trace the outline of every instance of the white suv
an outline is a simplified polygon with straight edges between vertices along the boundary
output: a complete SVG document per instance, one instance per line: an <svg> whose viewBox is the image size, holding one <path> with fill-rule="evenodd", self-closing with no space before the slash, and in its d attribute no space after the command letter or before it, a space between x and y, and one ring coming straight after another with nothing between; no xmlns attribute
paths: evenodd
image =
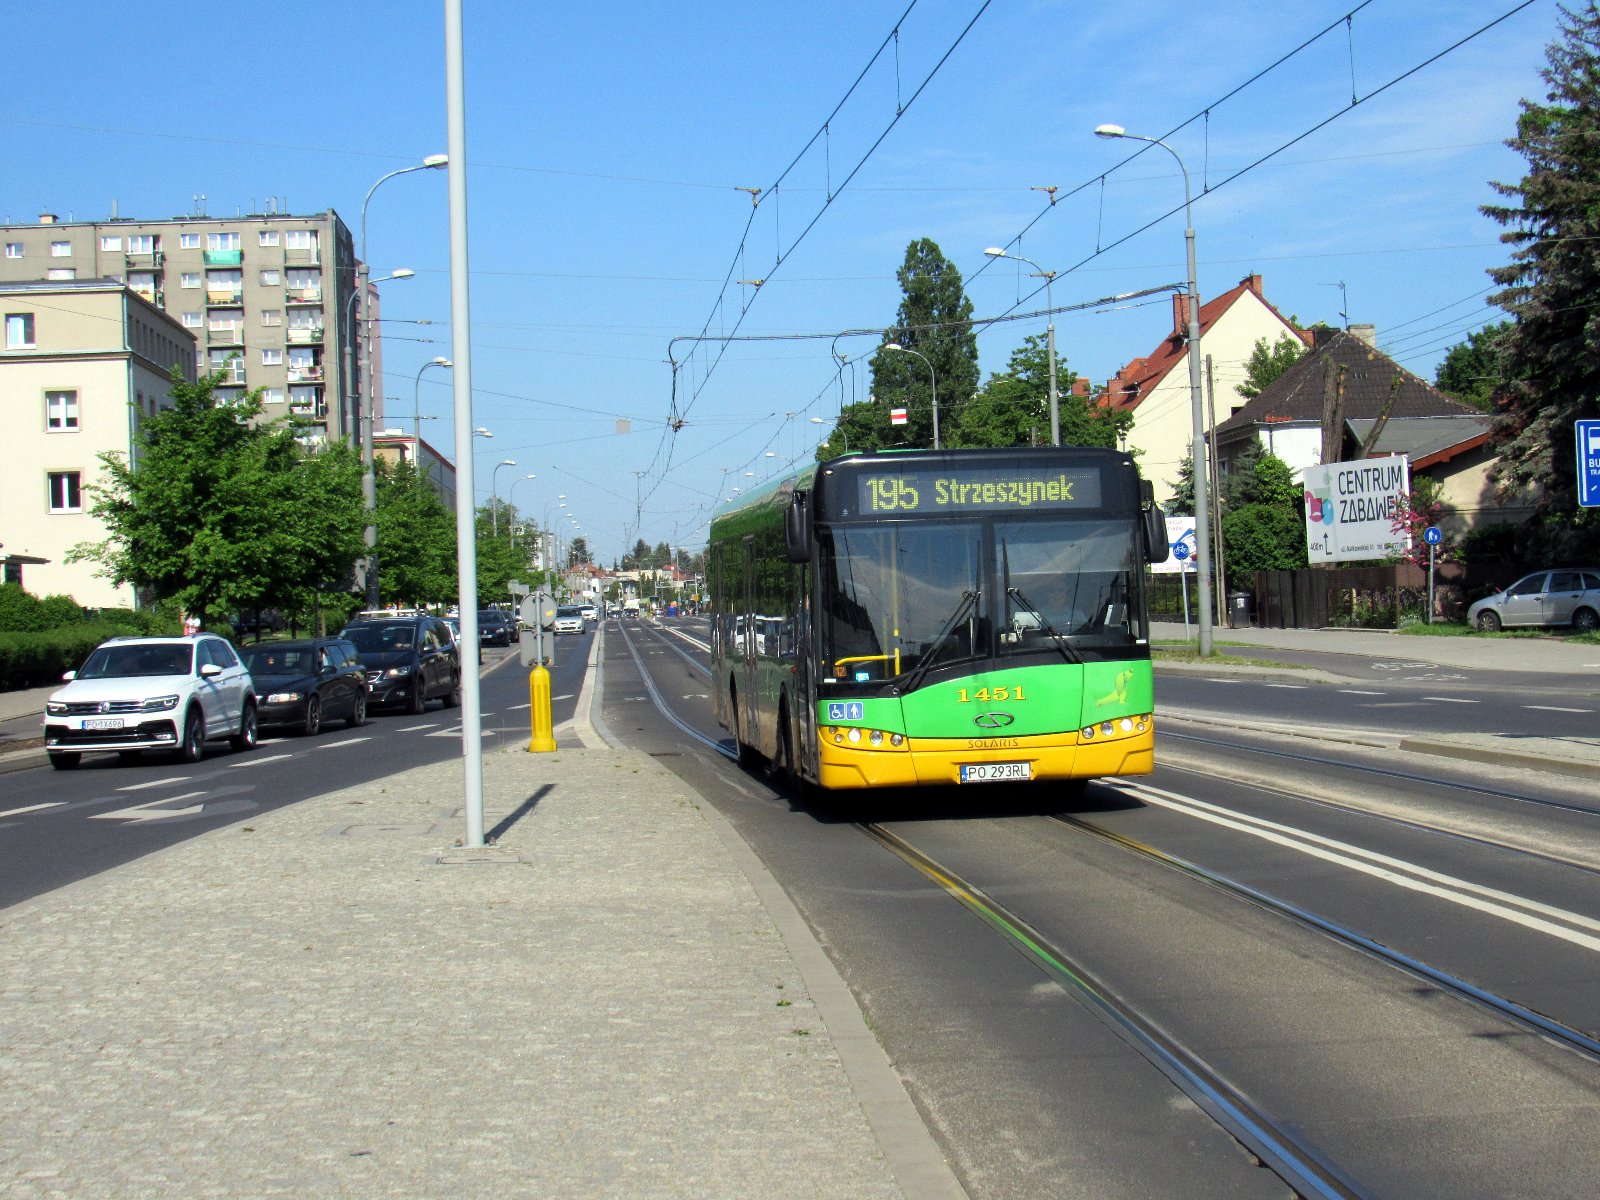
<svg viewBox="0 0 1600 1200"><path fill-rule="evenodd" d="M79 671L66 673L67 686L47 699L44 723L45 748L56 769L76 768L84 751L117 751L127 760L148 749L166 749L189 763L201 759L206 739L226 737L237 751L253 749L257 739L257 700L251 676L228 641L213 635L162 638L116 637L94 649Z"/></svg>

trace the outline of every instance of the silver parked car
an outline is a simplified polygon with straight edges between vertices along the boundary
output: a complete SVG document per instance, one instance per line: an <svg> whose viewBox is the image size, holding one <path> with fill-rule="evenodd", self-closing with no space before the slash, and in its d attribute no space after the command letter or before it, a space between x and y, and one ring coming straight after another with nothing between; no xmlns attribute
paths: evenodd
<svg viewBox="0 0 1600 1200"><path fill-rule="evenodd" d="M1502 591L1475 602L1468 610L1468 624L1482 631L1494 631L1504 627L1533 626L1570 626L1587 631L1600 628L1600 568L1542 570L1531 573Z"/></svg>

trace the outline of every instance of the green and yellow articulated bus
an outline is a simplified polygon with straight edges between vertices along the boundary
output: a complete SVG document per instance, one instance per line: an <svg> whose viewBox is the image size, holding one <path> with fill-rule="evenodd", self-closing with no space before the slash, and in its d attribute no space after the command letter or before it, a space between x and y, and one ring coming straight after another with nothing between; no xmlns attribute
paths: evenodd
<svg viewBox="0 0 1600 1200"><path fill-rule="evenodd" d="M747 763L767 759L779 770L828 790L1025 781L1081 787L1088 778L1149 773L1153 768L1153 706L1144 566L1168 556L1164 522L1130 456L1103 448L1043 448L857 453L807 467L720 507L711 524L707 588L712 604L713 708Z"/></svg>

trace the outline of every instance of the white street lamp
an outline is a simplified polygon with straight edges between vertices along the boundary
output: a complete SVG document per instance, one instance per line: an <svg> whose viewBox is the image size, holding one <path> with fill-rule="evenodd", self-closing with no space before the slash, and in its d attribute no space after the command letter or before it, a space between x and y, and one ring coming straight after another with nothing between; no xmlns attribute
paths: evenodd
<svg viewBox="0 0 1600 1200"><path fill-rule="evenodd" d="M374 550L376 542L376 493L372 443L374 414L372 410L371 341L372 320L368 273L367 234L367 209L373 195L379 186L396 176L416 171L444 168L449 162L445 154L427 156L421 163L390 172L379 178L366 193L361 207L361 238L357 272L357 294L362 299L361 380L367 399L367 419L360 430L363 471L363 498L367 516L365 539L367 550L367 607L375 609L379 606L377 564Z"/></svg>
<svg viewBox="0 0 1600 1200"><path fill-rule="evenodd" d="M1208 459L1202 401L1201 344L1196 268L1195 231L1193 226L1190 176L1182 158L1173 148L1159 139L1127 133L1121 125L1103 124L1095 128L1096 137L1135 140L1162 147L1177 161L1184 180L1185 200L1188 308L1187 346L1192 416L1192 443L1191 458L1194 480L1198 590L1198 653L1201 658L1211 656L1213 639L1212 589L1210 566Z"/></svg>
<svg viewBox="0 0 1600 1200"><path fill-rule="evenodd" d="M1035 274L1045 279L1047 291L1047 308L1051 311L1047 328L1047 350L1049 364L1050 439L1053 446L1060 446L1059 404L1053 309L1052 286L1056 272L1043 270L1035 261L1018 254L1011 254L999 247L989 247L983 253L992 258L1004 258L1025 263L1033 267Z"/></svg>
<svg viewBox="0 0 1600 1200"><path fill-rule="evenodd" d="M436 356L431 361L424 363L417 373L414 386L414 438L416 443L419 465L420 461L420 381L423 374L429 367L436 367L449 368L453 365L450 359L441 356Z"/></svg>
<svg viewBox="0 0 1600 1200"><path fill-rule="evenodd" d="M493 536L498 536L498 508L497 481L498 471L504 467L518 465L515 460L506 459L500 462L493 470L491 478L492 482L491 502L492 530Z"/></svg>
<svg viewBox="0 0 1600 1200"><path fill-rule="evenodd" d="M525 480L536 480L536 474L530 473L521 479L514 480L508 490L508 508L515 513L514 498L515 487ZM516 525L508 512L508 525L510 529L510 545L515 548Z"/></svg>
<svg viewBox="0 0 1600 1200"><path fill-rule="evenodd" d="M933 450L940 450L940 440L936 376L933 365L925 354L897 343L887 343L885 349L902 353L910 354L922 359L929 369L932 394Z"/></svg>

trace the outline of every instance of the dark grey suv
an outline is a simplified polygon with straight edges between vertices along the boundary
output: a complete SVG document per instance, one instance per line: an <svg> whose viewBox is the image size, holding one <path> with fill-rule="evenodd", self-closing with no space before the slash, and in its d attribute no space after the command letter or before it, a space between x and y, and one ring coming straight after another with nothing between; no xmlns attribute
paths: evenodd
<svg viewBox="0 0 1600 1200"><path fill-rule="evenodd" d="M428 699L441 699L446 707L459 706L461 699L461 665L456 641L441 620L424 614L398 614L391 616L362 616L345 627L339 636L354 644L367 671L370 705L404 705L412 713L421 713Z"/></svg>

